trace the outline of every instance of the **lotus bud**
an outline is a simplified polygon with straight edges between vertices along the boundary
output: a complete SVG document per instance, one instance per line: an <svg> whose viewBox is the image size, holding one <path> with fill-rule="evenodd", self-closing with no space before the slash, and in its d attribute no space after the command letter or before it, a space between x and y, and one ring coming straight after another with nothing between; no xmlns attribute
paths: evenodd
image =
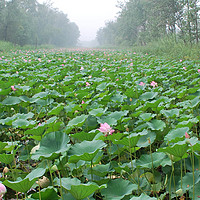
<svg viewBox="0 0 200 200"><path fill-rule="evenodd" d="M34 154L36 151L37 150L40 148L40 144L39 144L34 147L32 149L30 153L30 154Z"/></svg>
<svg viewBox="0 0 200 200"><path fill-rule="evenodd" d="M51 170L55 172L56 171L58 171L58 169L56 165L53 165L51 168Z"/></svg>
<svg viewBox="0 0 200 200"><path fill-rule="evenodd" d="M179 196L183 196L183 194L184 194L182 189L180 189L176 191L176 194Z"/></svg>
<svg viewBox="0 0 200 200"><path fill-rule="evenodd" d="M9 168L8 167L4 167L3 172L3 174L5 174L9 172Z"/></svg>
<svg viewBox="0 0 200 200"><path fill-rule="evenodd" d="M41 180L40 178L38 181L35 182L42 188L45 188L49 186L50 185L50 181L47 177L43 176Z"/></svg>

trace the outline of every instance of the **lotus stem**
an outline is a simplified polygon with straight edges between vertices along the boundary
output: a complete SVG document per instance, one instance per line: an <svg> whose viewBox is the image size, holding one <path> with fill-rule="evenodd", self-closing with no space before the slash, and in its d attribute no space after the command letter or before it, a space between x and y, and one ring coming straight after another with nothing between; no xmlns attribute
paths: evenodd
<svg viewBox="0 0 200 200"><path fill-rule="evenodd" d="M91 181L93 181L93 161L91 159Z"/></svg>
<svg viewBox="0 0 200 200"><path fill-rule="evenodd" d="M194 153L193 148L192 146L192 150L191 161L192 167L193 181L193 199L195 199L195 177L194 170L195 172L194 165L195 165L194 158Z"/></svg>
<svg viewBox="0 0 200 200"><path fill-rule="evenodd" d="M41 195L40 184L39 187L39 200L42 200Z"/></svg>
<svg viewBox="0 0 200 200"><path fill-rule="evenodd" d="M54 186L52 173L51 174L51 169L49 163L49 161L47 159L47 163L49 170L50 176L51 178L52 186Z"/></svg>
<svg viewBox="0 0 200 200"><path fill-rule="evenodd" d="M63 197L62 184L61 176L59 170L58 173L60 181L60 187L61 199L64 200Z"/></svg>

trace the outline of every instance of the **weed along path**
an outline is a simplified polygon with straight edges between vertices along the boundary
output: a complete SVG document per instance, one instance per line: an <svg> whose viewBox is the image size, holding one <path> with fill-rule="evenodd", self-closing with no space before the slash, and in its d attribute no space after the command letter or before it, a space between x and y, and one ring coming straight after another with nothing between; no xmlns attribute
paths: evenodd
<svg viewBox="0 0 200 200"><path fill-rule="evenodd" d="M200 199L200 122L200 66L192 61L184 61L166 60L148 55L141 55L131 51L89 49L85 50L81 49L65 50L54 50L20 51L8 53L0 57L0 190L0 195L5 199L58 200L90 200L137 200Z"/></svg>

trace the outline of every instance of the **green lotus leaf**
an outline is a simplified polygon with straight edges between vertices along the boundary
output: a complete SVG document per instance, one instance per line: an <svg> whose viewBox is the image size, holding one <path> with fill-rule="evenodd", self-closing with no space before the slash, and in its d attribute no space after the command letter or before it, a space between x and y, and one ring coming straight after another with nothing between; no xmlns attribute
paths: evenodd
<svg viewBox="0 0 200 200"><path fill-rule="evenodd" d="M7 146L4 147L4 150L7 151L12 152L19 143L19 141L14 141L16 142L7 142Z"/></svg>
<svg viewBox="0 0 200 200"><path fill-rule="evenodd" d="M20 103L21 101L19 97L11 96L8 97L2 101L2 104L5 105L15 105Z"/></svg>
<svg viewBox="0 0 200 200"><path fill-rule="evenodd" d="M26 130L24 133L24 134L29 135L42 136L44 133L47 127L47 125L46 127L43 123L43 125L38 126L31 129Z"/></svg>
<svg viewBox="0 0 200 200"><path fill-rule="evenodd" d="M99 150L106 146L106 144L102 141L96 140L92 140L94 141L84 141L80 143L78 143L72 146L68 153L69 157L69 162L74 163L78 162L80 160L88 161L92 161L97 154Z"/></svg>
<svg viewBox="0 0 200 200"><path fill-rule="evenodd" d="M140 118L144 121L149 121L156 116L156 114L148 113L144 113L140 115Z"/></svg>
<svg viewBox="0 0 200 200"><path fill-rule="evenodd" d="M69 121L68 126L69 127L75 127L82 126L87 118L89 116L87 115L80 115L82 116L77 116L77 117Z"/></svg>
<svg viewBox="0 0 200 200"><path fill-rule="evenodd" d="M129 200L157 200L157 198L148 196L144 194L142 194L138 197L133 197Z"/></svg>
<svg viewBox="0 0 200 200"><path fill-rule="evenodd" d="M86 133L88 132L79 132L75 134L70 135L70 136L79 140L82 141L86 140L87 141L92 141L97 134L96 132L92 131L90 132Z"/></svg>
<svg viewBox="0 0 200 200"><path fill-rule="evenodd" d="M155 119L150 122L147 122L148 125L151 130L159 130L163 131L166 126L165 122L161 121L163 120L157 120Z"/></svg>
<svg viewBox="0 0 200 200"><path fill-rule="evenodd" d="M144 106L144 110L147 110L149 108L153 108L156 109L154 108L158 109L158 105L165 100L163 99L157 99L159 100L146 101Z"/></svg>
<svg viewBox="0 0 200 200"><path fill-rule="evenodd" d="M168 154L173 155L180 158L183 158L184 155L188 156L188 154L186 153L188 149L189 149L188 144L187 144L183 141L181 141L177 143L172 146L164 147L165 148L160 148L159 147L158 152L170 153Z"/></svg>
<svg viewBox="0 0 200 200"><path fill-rule="evenodd" d="M0 141L0 153L4 148L5 147L7 146L7 143L3 142Z"/></svg>
<svg viewBox="0 0 200 200"><path fill-rule="evenodd" d="M172 118L179 117L180 109L175 108L177 109L165 110L161 110L160 113L165 115L165 117L170 118Z"/></svg>
<svg viewBox="0 0 200 200"><path fill-rule="evenodd" d="M133 161L128 163L124 163L121 165L117 164L119 165L114 167L114 168L117 173L121 173L122 169L123 170L129 173L130 173L131 170L136 168L135 162L136 163L134 159Z"/></svg>
<svg viewBox="0 0 200 200"><path fill-rule="evenodd" d="M197 124L199 121L200 120L196 117L194 118L186 120L188 121L183 121L177 124L176 128L188 127L191 128L195 125L193 124Z"/></svg>
<svg viewBox="0 0 200 200"><path fill-rule="evenodd" d="M14 159L14 155L12 154L7 154L3 153L5 154L0 154L0 162L7 164L13 163L12 162Z"/></svg>
<svg viewBox="0 0 200 200"><path fill-rule="evenodd" d="M94 130L95 128L96 130L99 125L97 121L97 118L95 116L89 115L82 127L84 131L88 132Z"/></svg>
<svg viewBox="0 0 200 200"><path fill-rule="evenodd" d="M114 102L122 103L126 97L125 95L116 94L114 95L109 99L112 100Z"/></svg>
<svg viewBox="0 0 200 200"><path fill-rule="evenodd" d="M15 120L13 123L12 121L12 126L15 128L20 128L25 129L30 126L34 126L35 125L35 121L30 121L29 119L29 121L25 119L19 119Z"/></svg>
<svg viewBox="0 0 200 200"><path fill-rule="evenodd" d="M197 104L200 104L200 97L198 96L192 100L191 101L191 107L194 108L199 105Z"/></svg>
<svg viewBox="0 0 200 200"><path fill-rule="evenodd" d="M15 191L25 193L31 188L37 179L38 178L31 180L30 180L27 178L25 178L25 179L12 182L12 181L7 180L3 182L3 184Z"/></svg>
<svg viewBox="0 0 200 200"><path fill-rule="evenodd" d="M52 110L48 112L47 116L56 115L57 115L64 109L64 105L62 104L58 104L57 107L53 108Z"/></svg>
<svg viewBox="0 0 200 200"><path fill-rule="evenodd" d="M75 199L80 200L81 200L89 196L98 190L100 190L106 187L107 186L103 185L99 186L94 183L86 183L88 184L72 185L70 190L69 191L73 196Z"/></svg>
<svg viewBox="0 0 200 200"><path fill-rule="evenodd" d="M108 141L107 140L111 141L116 144L118 143L115 143L115 140L117 142L119 139L120 141L123 136L124 138L124 134L122 133L113 133L112 135L108 135L108 136L103 135L103 133L100 133L99 136L98 134L96 139L104 141Z"/></svg>
<svg viewBox="0 0 200 200"><path fill-rule="evenodd" d="M43 98L48 96L50 94L47 92L42 92L35 94L32 98L34 99L39 98Z"/></svg>
<svg viewBox="0 0 200 200"><path fill-rule="evenodd" d="M127 110L123 110L125 111L118 111L112 112L112 113L108 115L108 117L116 119L117 121L123 119L121 118L125 116L130 112Z"/></svg>
<svg viewBox="0 0 200 200"><path fill-rule="evenodd" d="M106 89L107 85L107 82L104 82L102 83L96 87L96 90L102 91Z"/></svg>
<svg viewBox="0 0 200 200"><path fill-rule="evenodd" d="M102 124L106 123L110 125L111 126L117 125L117 120L114 118L109 117L111 116L101 116L101 117L97 119L97 121L100 125L102 122Z"/></svg>
<svg viewBox="0 0 200 200"><path fill-rule="evenodd" d="M149 99L154 99L158 94L158 92L147 92L143 94L138 98L144 101L151 100Z"/></svg>
<svg viewBox="0 0 200 200"><path fill-rule="evenodd" d="M40 143L40 148L33 154L32 155L32 159L37 160L40 158L46 158L50 160L52 160L58 157L60 154L65 152L69 150L70 146L68 143L70 140L66 133L62 132L52 132L44 136Z"/></svg>
<svg viewBox="0 0 200 200"><path fill-rule="evenodd" d="M54 101L54 99L46 98L48 99L41 99L39 98L35 100L34 103L36 103L36 104L41 106L44 107L45 107L52 104Z"/></svg>
<svg viewBox="0 0 200 200"><path fill-rule="evenodd" d="M152 153L152 158L151 155L147 154L141 156L136 162L136 166L140 168L144 168L144 169L146 168L151 169L152 167L152 159L153 161L153 167L155 168L159 166L162 166L171 165L171 161L165 153L159 152L156 152Z"/></svg>
<svg viewBox="0 0 200 200"><path fill-rule="evenodd" d="M193 173L191 172L187 172L185 176L183 178L182 182L182 186L184 191L191 190L192 190L193 186ZM194 172L195 174L194 173L195 177L194 175L195 179L195 185L200 184L200 172L199 170Z"/></svg>
<svg viewBox="0 0 200 200"><path fill-rule="evenodd" d="M102 189L102 195L103 195L105 200L119 200L123 199L124 196L131 194L133 190L137 190L138 188L139 187L135 184L132 184L130 181L119 178L120 179L111 180L108 182L107 187L108 188Z"/></svg>
<svg viewBox="0 0 200 200"><path fill-rule="evenodd" d="M95 174L97 176L104 177L109 173L111 168L110 163L109 163L105 165L101 164L97 165L94 167L92 169L93 174ZM88 172L88 174L91 174L91 168Z"/></svg>
<svg viewBox="0 0 200 200"><path fill-rule="evenodd" d="M136 147L137 145L137 143L142 136L140 135L134 134L129 135L131 136L127 136L120 140L112 142L115 144L120 144L133 148L131 147Z"/></svg>
<svg viewBox="0 0 200 200"><path fill-rule="evenodd" d="M156 134L154 132L143 130L143 132L140 132L142 136L139 140L137 144L138 147L146 147L153 143L154 142L156 138ZM150 140L150 144L149 142ZM145 134L142 134L143 133Z"/></svg>
<svg viewBox="0 0 200 200"><path fill-rule="evenodd" d="M48 124L49 126L53 124L53 122L54 124L57 119L57 117L55 116L53 117L52 117L45 122L47 123L44 123L44 124ZM42 124L43 125L43 123Z"/></svg>
<svg viewBox="0 0 200 200"><path fill-rule="evenodd" d="M39 164L36 169L32 170L26 177L25 180L27 177L30 181L36 178L42 177L45 173L48 168L48 164L47 161L43 161L40 163Z"/></svg>
<svg viewBox="0 0 200 200"><path fill-rule="evenodd" d="M16 86L17 89L22 89L24 91L28 91L32 88L29 86Z"/></svg>
<svg viewBox="0 0 200 200"><path fill-rule="evenodd" d="M71 190L71 186L74 185L80 185L81 183L81 181L79 179L75 178L61 178L61 181L60 179L56 177L54 180L54 185L60 186L61 188L61 184L66 190Z"/></svg>
<svg viewBox="0 0 200 200"><path fill-rule="evenodd" d="M185 132L188 132L189 130L189 128L187 127L182 127L184 128L180 128L174 129L170 131L169 132L165 137L164 140L168 142L177 142L183 140L183 139L185 136Z"/></svg>
<svg viewBox="0 0 200 200"><path fill-rule="evenodd" d="M31 195L31 198L37 199L41 198L43 200L51 200L49 199L53 200L57 200L60 199L60 198L54 188L47 187L49 188L45 188L40 191L40 195L39 193L35 193Z"/></svg>
<svg viewBox="0 0 200 200"><path fill-rule="evenodd" d="M96 108L98 109L94 109L89 112L89 114L95 116L99 117L104 114L106 110L105 110L102 108Z"/></svg>
<svg viewBox="0 0 200 200"><path fill-rule="evenodd" d="M26 96L21 96L19 97L22 102L31 102L32 100L33 99Z"/></svg>
<svg viewBox="0 0 200 200"><path fill-rule="evenodd" d="M200 198L199 193L200 195L200 182L196 183L198 184L195 184L194 194L193 193L193 189L189 190L189 196L190 198L195 200L199 200ZM193 196L193 194L194 195L194 199Z"/></svg>

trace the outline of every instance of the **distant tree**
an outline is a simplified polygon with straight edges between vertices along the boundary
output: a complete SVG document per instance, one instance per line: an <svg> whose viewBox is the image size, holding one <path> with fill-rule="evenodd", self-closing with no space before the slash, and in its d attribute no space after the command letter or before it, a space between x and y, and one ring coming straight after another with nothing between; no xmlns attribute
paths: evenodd
<svg viewBox="0 0 200 200"><path fill-rule="evenodd" d="M34 45L43 44L50 44L58 46L76 45L78 41L80 34L79 30L76 24L70 22L66 14L52 7L51 3L40 4L35 0L0 0L0 40L8 41L22 46L28 44Z"/></svg>
<svg viewBox="0 0 200 200"><path fill-rule="evenodd" d="M171 35L175 36L175 41L177 37L178 37L186 42L189 41L191 44L195 42L198 43L199 41L199 27L200 21L199 16L200 4L200 0L135 0L127 0L118 4L118 6L121 10L118 17L116 21L108 23L98 31L97 38L101 44L105 45L106 44L129 45L137 44L144 45L150 41L165 37ZM114 29L110 24L114 24ZM108 40L108 38L112 38L112 40Z"/></svg>

